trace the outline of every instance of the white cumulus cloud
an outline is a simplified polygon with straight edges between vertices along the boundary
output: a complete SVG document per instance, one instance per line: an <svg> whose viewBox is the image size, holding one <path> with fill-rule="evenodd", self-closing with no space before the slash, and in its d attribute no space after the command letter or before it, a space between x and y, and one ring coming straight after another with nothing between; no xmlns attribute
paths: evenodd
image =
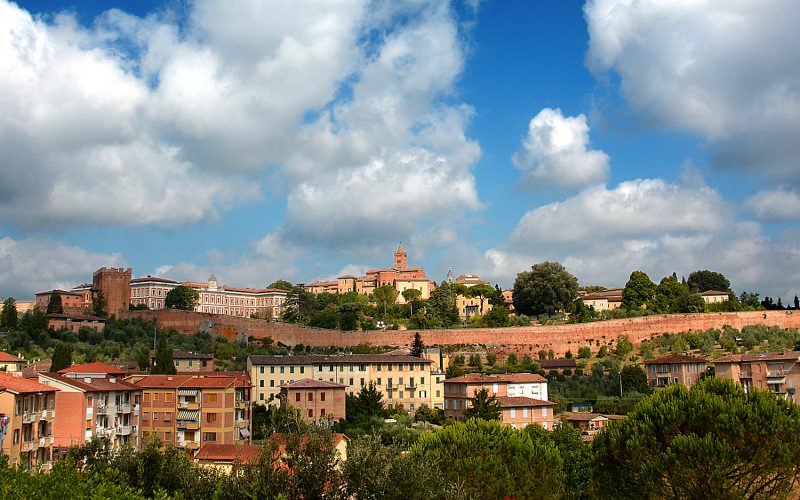
<svg viewBox="0 0 800 500"><path fill-rule="evenodd" d="M528 134L522 142L522 149L515 154L513 159L516 166L525 172L523 184L529 187L541 186L548 187L552 186L568 189L575 189L602 183L606 180L609 170L609 156L601 151L589 149L589 128L585 114L572 117L564 117L560 109L545 108L530 121Z"/></svg>
<svg viewBox="0 0 800 500"><path fill-rule="evenodd" d="M746 206L754 215L757 219L768 221L795 220L800 219L800 195L794 190L786 188L780 188L772 190L761 190L746 200Z"/></svg>

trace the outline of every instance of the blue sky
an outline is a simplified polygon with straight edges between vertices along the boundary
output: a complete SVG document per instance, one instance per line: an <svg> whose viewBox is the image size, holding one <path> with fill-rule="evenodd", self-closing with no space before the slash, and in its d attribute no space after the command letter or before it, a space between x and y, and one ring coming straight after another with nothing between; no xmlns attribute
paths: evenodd
<svg viewBox="0 0 800 500"><path fill-rule="evenodd" d="M699 0L672 5L652 0L569 2L371 2L364 0L329 2L80 2L34 1L15 4L0 0L0 253L0 295L25 300L37 291L85 282L99 266L131 266L135 274L204 281L212 272L230 286L263 286L281 277L298 283L389 265L392 251L402 240L412 264L423 265L436 282L448 272L472 273L510 288L517 273L545 260L562 262L582 283L622 287L631 271L641 269L657 281L664 275L711 268L727 275L735 288L788 299L800 291L798 247L800 208L800 7L793 1L728 4Z"/></svg>

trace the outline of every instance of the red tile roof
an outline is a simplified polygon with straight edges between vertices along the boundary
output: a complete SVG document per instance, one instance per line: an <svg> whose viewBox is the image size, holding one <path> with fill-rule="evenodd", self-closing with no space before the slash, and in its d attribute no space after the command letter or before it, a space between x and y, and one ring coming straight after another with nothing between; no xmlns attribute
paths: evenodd
<svg viewBox="0 0 800 500"><path fill-rule="evenodd" d="M674 364L697 363L708 363L707 359L691 355L677 354L670 354L659 358L647 361L643 364L649 365L662 364Z"/></svg>
<svg viewBox="0 0 800 500"><path fill-rule="evenodd" d="M563 413L559 415L559 419L570 421L589 421L597 419L604 419L608 420L607 416L597 413L587 413L578 412L574 413Z"/></svg>
<svg viewBox="0 0 800 500"><path fill-rule="evenodd" d="M285 384L279 386L281 387L285 387L289 389L308 388L346 388L346 385L322 380L304 379Z"/></svg>
<svg viewBox="0 0 800 500"><path fill-rule="evenodd" d="M358 363L406 363L410 362L417 363L433 363L428 359L415 357L408 355L372 354L347 354L343 355L287 355L283 356L269 355L253 355L248 358L252 365L289 365L312 364Z"/></svg>
<svg viewBox="0 0 800 500"><path fill-rule="evenodd" d="M74 365L68 368L63 369L58 372L62 374L67 373L102 373L110 375L128 375L127 371L102 362L93 362L84 364Z"/></svg>
<svg viewBox="0 0 800 500"><path fill-rule="evenodd" d="M20 363L24 363L24 360L21 359L8 353L1 351L0 352L0 362Z"/></svg>
<svg viewBox="0 0 800 500"><path fill-rule="evenodd" d="M235 385L242 386L241 378L237 376L199 375L148 375L134 383L137 387L153 389L186 388L227 388Z"/></svg>
<svg viewBox="0 0 800 500"><path fill-rule="evenodd" d="M496 398L500 403L502 408L521 407L532 407L555 406L555 403L538 399L521 396L514 397L510 396L500 396Z"/></svg>
<svg viewBox="0 0 800 500"><path fill-rule="evenodd" d="M60 373L46 372L38 375L48 378L70 385L80 390L87 392L122 391L142 390L140 388L128 382L118 379L112 381L108 378L89 378L89 383L83 378L74 378L59 374Z"/></svg>
<svg viewBox="0 0 800 500"><path fill-rule="evenodd" d="M31 379L16 377L4 372L0 372L0 392L5 391L18 394L27 393L52 392L56 392L58 389L44 385Z"/></svg>
<svg viewBox="0 0 800 500"><path fill-rule="evenodd" d="M473 374L469 374L445 380L444 383L526 383L547 382L546 378L538 374L528 373L516 373L512 374L499 374L495 375Z"/></svg>
<svg viewBox="0 0 800 500"><path fill-rule="evenodd" d="M800 361L800 351L788 351L784 352L775 352L761 353L745 354L727 355L714 360L712 361L715 363L734 363L760 361Z"/></svg>
<svg viewBox="0 0 800 500"><path fill-rule="evenodd" d="M228 461L232 462L237 461L244 464L256 462L259 458L261 453L262 447L258 445L215 444L208 443L202 446L195 456L195 459L199 461Z"/></svg>

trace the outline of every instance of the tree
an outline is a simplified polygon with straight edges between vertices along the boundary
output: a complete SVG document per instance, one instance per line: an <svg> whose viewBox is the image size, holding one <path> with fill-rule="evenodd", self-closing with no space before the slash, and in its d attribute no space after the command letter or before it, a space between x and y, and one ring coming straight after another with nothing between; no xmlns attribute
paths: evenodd
<svg viewBox="0 0 800 500"><path fill-rule="evenodd" d="M108 316L107 307L107 301L102 291L97 291L92 298L92 309L91 314L97 317L104 318ZM146 306L143 308L147 309L146 304L140 304Z"/></svg>
<svg viewBox="0 0 800 500"><path fill-rule="evenodd" d="M18 324L18 316L15 299L8 297L3 303L2 312L0 312L0 327L4 327L10 329L16 328Z"/></svg>
<svg viewBox="0 0 800 500"><path fill-rule="evenodd" d="M623 291L622 306L629 310L638 309L654 299L656 287L647 274L641 271L633 271Z"/></svg>
<svg viewBox="0 0 800 500"><path fill-rule="evenodd" d="M372 416L379 416L383 417L386 411L383 401L383 394L379 391L374 383L372 381L367 385L363 386L357 395L347 395L346 404L347 421L355 423L368 421Z"/></svg>
<svg viewBox="0 0 800 500"><path fill-rule="evenodd" d="M800 309L800 299L796 294L794 297L794 308L796 309Z"/></svg>
<svg viewBox="0 0 800 500"><path fill-rule="evenodd" d="M387 284L376 288L372 295L374 300L379 306L382 305L384 318L386 317L388 305L396 302L399 293L395 287Z"/></svg>
<svg viewBox="0 0 800 500"><path fill-rule="evenodd" d="M63 314L63 308L62 299L60 295L54 290L50 295L46 311L47 314Z"/></svg>
<svg viewBox="0 0 800 500"><path fill-rule="evenodd" d="M528 425L524 430L534 442L545 440L551 441L556 447L562 460L565 478L564 483L565 488L563 498L568 499L579 499L590 498L590 490L595 466L591 448L582 439L581 431L569 424L558 424L550 431L545 430L538 425Z"/></svg>
<svg viewBox="0 0 800 500"><path fill-rule="evenodd" d="M630 392L637 392L641 394L649 394L650 390L647 384L647 376L640 366L632 364L624 366L621 371L621 377L623 392L626 394Z"/></svg>
<svg viewBox="0 0 800 500"><path fill-rule="evenodd" d="M578 289L578 283L577 278L568 272L560 263L552 262L543 262L532 266L531 271L525 271L518 274L513 287L513 301L515 310L519 313L529 315L553 314L560 311L571 312L574 308L574 302Z"/></svg>
<svg viewBox="0 0 800 500"><path fill-rule="evenodd" d="M592 355L591 348L587 346L583 346L578 349L578 358L581 359L587 359L591 358Z"/></svg>
<svg viewBox="0 0 800 500"><path fill-rule="evenodd" d="M493 306L487 313L482 316L481 321L482 326L489 327L507 327L511 325L510 312L505 305L499 305L497 306Z"/></svg>
<svg viewBox="0 0 800 500"><path fill-rule="evenodd" d="M53 372L57 372L63 369L69 368L72 364L72 357L73 347L67 343L59 342L55 347L52 357L52 363L49 371Z"/></svg>
<svg viewBox="0 0 800 500"><path fill-rule="evenodd" d="M493 296L497 295L496 289L487 284L481 283L468 288L469 295L473 297L478 297L480 302L480 308L479 312L482 316L484 313L484 299L493 297Z"/></svg>
<svg viewBox="0 0 800 500"><path fill-rule="evenodd" d="M499 420L502 412L501 405L495 396L489 394L486 388L479 389L470 400L470 407L465 409L463 413L464 418L468 420L472 418L487 420Z"/></svg>
<svg viewBox="0 0 800 500"><path fill-rule="evenodd" d="M459 315L456 300L456 294L452 286L446 282L444 282L432 292L429 299L426 304L426 315L432 325L448 327L459 324Z"/></svg>
<svg viewBox="0 0 800 500"><path fill-rule="evenodd" d="M626 335L619 335L617 339L615 353L620 359L624 359L633 349L633 345L628 336Z"/></svg>
<svg viewBox="0 0 800 500"><path fill-rule="evenodd" d="M412 288L405 290L401 293L407 303L409 304L410 308L409 317L413 317L414 313L413 312L413 308L414 302L418 300L422 293L420 290Z"/></svg>
<svg viewBox="0 0 800 500"><path fill-rule="evenodd" d="M691 273L687 280L687 284L690 290L696 293L700 293L711 290L717 291L730 292L730 282L725 276L720 273L707 270L699 270Z"/></svg>
<svg viewBox="0 0 800 500"><path fill-rule="evenodd" d="M199 301L199 292L190 287L182 285L179 285L168 292L165 297L165 307L167 308L191 311L196 307Z"/></svg>
<svg viewBox="0 0 800 500"><path fill-rule="evenodd" d="M268 288L284 290L288 291L292 289L294 285L286 280L280 279L273 282L268 285Z"/></svg>
<svg viewBox="0 0 800 500"><path fill-rule="evenodd" d="M710 378L698 382L689 389L679 384L674 384L639 403L626 419L596 435L593 444L598 466L598 485L604 496L612 498L784 498L795 485L800 469L800 408L767 392L751 388L748 392L729 379Z"/></svg>
<svg viewBox="0 0 800 500"><path fill-rule="evenodd" d="M448 498L470 498L491 499L516 498L520 500L561 498L564 480L561 457L552 442L541 438L535 441L526 433L517 431L497 421L488 421L473 419L463 423L458 421L435 432L422 434L411 450L411 455L437 465L446 482L457 487L460 494L442 495Z"/></svg>
<svg viewBox="0 0 800 500"><path fill-rule="evenodd" d="M411 355L417 357L423 357L424 355L425 346L422 340L422 338L419 332L415 332L414 339L411 348Z"/></svg>
<svg viewBox="0 0 800 500"><path fill-rule="evenodd" d="M283 320L290 322L299 322L311 314L314 308L315 298L313 294L300 287L294 286L288 292L284 304Z"/></svg>
<svg viewBox="0 0 800 500"><path fill-rule="evenodd" d="M163 334L159 339L152 366L151 373L156 374L175 374L176 370L173 357L173 351L167 340L166 335Z"/></svg>

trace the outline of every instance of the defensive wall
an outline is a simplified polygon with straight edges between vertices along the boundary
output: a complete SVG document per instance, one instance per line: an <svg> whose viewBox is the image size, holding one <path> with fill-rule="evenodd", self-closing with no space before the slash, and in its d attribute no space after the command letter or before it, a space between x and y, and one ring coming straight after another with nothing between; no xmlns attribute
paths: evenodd
<svg viewBox="0 0 800 500"><path fill-rule="evenodd" d="M620 335L627 335L635 345L658 334L705 330L730 326L738 329L750 325L762 325L786 328L800 328L800 310L661 315L569 325L492 328L348 332L320 329L254 319L175 310L154 311L124 311L122 318L139 317L150 320L155 319L161 328L174 329L183 334L193 334L199 331L205 331L231 339L251 336L257 339L268 337L288 345L302 344L312 346L353 346L364 343L391 346L410 345L418 331L426 345L482 345L495 347L504 352L525 352L552 349L557 357L569 350L576 354L578 348L587 345L597 346L613 342Z"/></svg>

